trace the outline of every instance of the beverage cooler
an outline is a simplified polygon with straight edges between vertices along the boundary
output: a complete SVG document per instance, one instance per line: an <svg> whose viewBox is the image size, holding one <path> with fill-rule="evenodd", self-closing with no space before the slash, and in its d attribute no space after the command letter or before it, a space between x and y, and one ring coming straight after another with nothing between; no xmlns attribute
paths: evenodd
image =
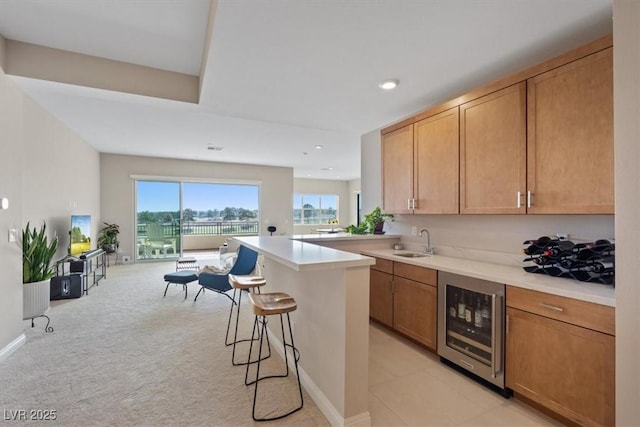
<svg viewBox="0 0 640 427"><path fill-rule="evenodd" d="M452 363L501 389L506 397L509 392L505 389L504 372L504 347L505 285L484 280L443 272L438 272L438 353L443 361Z"/></svg>

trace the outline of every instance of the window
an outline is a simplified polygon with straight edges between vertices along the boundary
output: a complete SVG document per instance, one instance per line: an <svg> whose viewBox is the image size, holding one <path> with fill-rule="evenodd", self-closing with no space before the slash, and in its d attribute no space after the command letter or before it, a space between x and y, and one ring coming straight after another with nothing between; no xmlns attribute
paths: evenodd
<svg viewBox="0 0 640 427"><path fill-rule="evenodd" d="M148 258L178 258L186 250L200 249L203 241L212 248L217 247L215 237L239 235L259 235L259 186L255 184L175 181L154 181L136 180L136 223L137 259Z"/></svg>
<svg viewBox="0 0 640 427"><path fill-rule="evenodd" d="M327 224L338 219L338 195L302 194L294 194L293 204L294 210L293 214L294 220L294 225L316 225Z"/></svg>

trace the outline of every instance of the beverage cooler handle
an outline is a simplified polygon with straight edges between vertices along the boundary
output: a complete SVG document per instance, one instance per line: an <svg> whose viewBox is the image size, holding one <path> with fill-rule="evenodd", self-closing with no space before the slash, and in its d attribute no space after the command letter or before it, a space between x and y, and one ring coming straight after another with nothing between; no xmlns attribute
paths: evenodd
<svg viewBox="0 0 640 427"><path fill-rule="evenodd" d="M492 333L491 338L491 346L492 350L491 359L491 372L492 378L496 378L497 373L501 371L502 367L501 359L502 349L502 342L496 338L502 336L502 332L497 329L502 327L502 311L501 296L492 293L491 298L492 323L491 326Z"/></svg>

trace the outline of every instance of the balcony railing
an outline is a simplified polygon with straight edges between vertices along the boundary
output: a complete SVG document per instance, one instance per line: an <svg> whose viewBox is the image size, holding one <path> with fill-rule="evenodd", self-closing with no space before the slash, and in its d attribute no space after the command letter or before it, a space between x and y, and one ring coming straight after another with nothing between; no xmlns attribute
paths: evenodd
<svg viewBox="0 0 640 427"><path fill-rule="evenodd" d="M259 221L201 221L193 222L186 222L182 224L162 224L165 237L174 237L180 235L256 235L259 233ZM142 237L147 236L147 224L139 223L137 226L137 236Z"/></svg>

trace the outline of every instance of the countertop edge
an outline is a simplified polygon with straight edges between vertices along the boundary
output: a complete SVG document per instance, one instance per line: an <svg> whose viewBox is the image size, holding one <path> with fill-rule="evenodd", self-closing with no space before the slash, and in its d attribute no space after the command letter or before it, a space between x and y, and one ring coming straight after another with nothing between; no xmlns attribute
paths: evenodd
<svg viewBox="0 0 640 427"><path fill-rule="evenodd" d="M526 272L520 267L469 260L438 255L420 258L402 258L393 254L399 251L376 249L371 250L363 250L362 253L366 255L447 272L505 284L513 286L598 304L614 307L616 303L614 287L610 285L582 282L570 279L552 277Z"/></svg>
<svg viewBox="0 0 640 427"><path fill-rule="evenodd" d="M347 241L370 240L399 239L402 237L399 235L386 234L378 235L373 234L363 235L358 235L343 233L327 233L325 234L312 234L296 235L290 236L290 239L298 241L302 241L311 243L315 242L338 241Z"/></svg>
<svg viewBox="0 0 640 427"><path fill-rule="evenodd" d="M294 240L284 237L235 237L234 240L296 271L313 271L329 269L346 269L360 267L368 267L375 264L375 260L368 256L317 245L311 242ZM305 260L304 249L309 249L313 252L317 252L319 256L312 256Z"/></svg>

